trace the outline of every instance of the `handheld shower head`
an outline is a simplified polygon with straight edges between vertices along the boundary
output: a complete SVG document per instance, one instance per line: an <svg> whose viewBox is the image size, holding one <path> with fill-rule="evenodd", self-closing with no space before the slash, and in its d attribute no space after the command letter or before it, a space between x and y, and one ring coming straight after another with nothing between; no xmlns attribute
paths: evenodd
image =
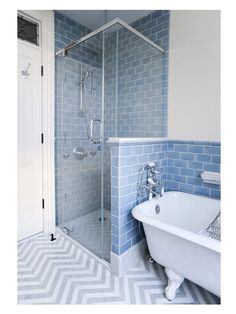
<svg viewBox="0 0 236 314"><path fill-rule="evenodd" d="M87 80L89 72L88 71L87 69L86 72L85 77L83 81L85 82Z"/></svg>

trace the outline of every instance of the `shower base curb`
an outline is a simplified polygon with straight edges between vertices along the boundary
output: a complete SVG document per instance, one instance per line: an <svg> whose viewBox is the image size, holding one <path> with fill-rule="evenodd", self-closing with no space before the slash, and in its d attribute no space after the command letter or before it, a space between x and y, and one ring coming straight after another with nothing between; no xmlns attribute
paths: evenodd
<svg viewBox="0 0 236 314"><path fill-rule="evenodd" d="M102 264L110 271L111 266L109 262L101 258L100 258L94 254L94 253L90 251L84 246L68 235L67 235L58 227L56 227L56 233L58 233L63 237L67 239L76 245L79 249L83 251L90 256L94 258L97 262Z"/></svg>
<svg viewBox="0 0 236 314"><path fill-rule="evenodd" d="M139 265L140 261L144 259L148 252L148 249L146 239L143 239L121 255L116 255L115 253L111 252L111 271L112 273L120 278L121 277L133 267Z"/></svg>

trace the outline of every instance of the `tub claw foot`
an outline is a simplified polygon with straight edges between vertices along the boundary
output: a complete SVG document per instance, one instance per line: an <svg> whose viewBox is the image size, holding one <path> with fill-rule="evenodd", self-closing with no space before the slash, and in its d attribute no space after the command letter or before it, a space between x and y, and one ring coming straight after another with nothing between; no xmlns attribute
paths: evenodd
<svg viewBox="0 0 236 314"><path fill-rule="evenodd" d="M170 301L174 299L176 294L176 290L177 290L184 280L184 278L180 276L171 270L167 268L165 268L165 271L168 278L168 284L166 288L165 289L165 294L168 300L170 300Z"/></svg>

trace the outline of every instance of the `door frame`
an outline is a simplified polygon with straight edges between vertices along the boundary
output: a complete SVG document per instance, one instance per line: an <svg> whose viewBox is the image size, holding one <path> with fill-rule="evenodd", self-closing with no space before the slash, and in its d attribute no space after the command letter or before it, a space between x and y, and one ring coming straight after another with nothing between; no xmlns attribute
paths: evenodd
<svg viewBox="0 0 236 314"><path fill-rule="evenodd" d="M42 199L44 199L43 220L43 234L46 236L55 232L55 191L54 168L54 73L55 63L54 40L54 12L50 10L19 10L18 12L28 17L39 21L41 25L41 35L42 63L43 68L42 85L42 132L44 136L44 142L42 145L42 190L43 192Z"/></svg>

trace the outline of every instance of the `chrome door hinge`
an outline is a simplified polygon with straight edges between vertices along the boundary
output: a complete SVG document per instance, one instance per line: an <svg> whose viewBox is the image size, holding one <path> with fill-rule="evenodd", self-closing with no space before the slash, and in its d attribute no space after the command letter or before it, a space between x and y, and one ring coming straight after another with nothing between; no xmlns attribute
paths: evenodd
<svg viewBox="0 0 236 314"><path fill-rule="evenodd" d="M45 75L44 74L44 68L45 67L41 66L41 76Z"/></svg>

